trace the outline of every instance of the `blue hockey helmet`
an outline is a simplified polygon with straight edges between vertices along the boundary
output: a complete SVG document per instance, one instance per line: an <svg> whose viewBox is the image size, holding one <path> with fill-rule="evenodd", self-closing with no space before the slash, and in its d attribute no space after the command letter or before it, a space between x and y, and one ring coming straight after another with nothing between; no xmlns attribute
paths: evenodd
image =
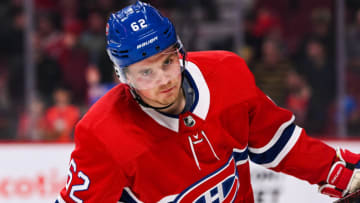
<svg viewBox="0 0 360 203"><path fill-rule="evenodd" d="M138 1L137 2L111 15L106 26L107 48L107 52L114 65L116 73L122 82L121 74L123 68L161 52L172 45L176 45L177 43L182 47L180 40L177 37L174 26L169 19L161 15L158 10L148 4ZM182 49L179 52L184 53Z"/></svg>

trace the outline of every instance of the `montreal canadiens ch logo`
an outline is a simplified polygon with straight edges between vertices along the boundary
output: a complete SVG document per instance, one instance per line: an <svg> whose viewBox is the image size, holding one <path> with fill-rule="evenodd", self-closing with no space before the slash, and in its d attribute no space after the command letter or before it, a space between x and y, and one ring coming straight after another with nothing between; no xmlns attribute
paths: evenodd
<svg viewBox="0 0 360 203"><path fill-rule="evenodd" d="M193 185L188 188L176 197L176 199L172 202L181 203L186 203L190 202L197 203L224 203L233 202L235 198L240 185L236 165L233 157L224 165L224 166Z"/></svg>

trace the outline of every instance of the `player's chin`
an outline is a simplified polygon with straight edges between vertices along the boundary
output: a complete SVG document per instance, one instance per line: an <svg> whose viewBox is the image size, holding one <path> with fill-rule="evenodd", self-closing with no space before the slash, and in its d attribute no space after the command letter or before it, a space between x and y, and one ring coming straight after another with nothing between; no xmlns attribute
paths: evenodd
<svg viewBox="0 0 360 203"><path fill-rule="evenodd" d="M175 102L177 98L177 97L176 95L172 95L170 96L165 97L161 97L157 100L159 100L159 104L160 103L164 106L166 106Z"/></svg>
<svg viewBox="0 0 360 203"><path fill-rule="evenodd" d="M169 94L165 95L163 95L159 96L159 99L164 106L168 105L172 103L175 103L176 101L179 97L179 91L175 91Z"/></svg>

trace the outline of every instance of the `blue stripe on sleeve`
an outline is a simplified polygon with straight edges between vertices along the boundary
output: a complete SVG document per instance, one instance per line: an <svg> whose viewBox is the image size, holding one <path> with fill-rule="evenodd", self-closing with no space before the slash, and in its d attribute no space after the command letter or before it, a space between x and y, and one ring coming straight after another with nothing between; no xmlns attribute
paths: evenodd
<svg viewBox="0 0 360 203"><path fill-rule="evenodd" d="M233 153L234 158L235 162L247 160L245 159L248 159L248 155L249 151L247 147L246 148L246 149L241 152L237 151L234 150Z"/></svg>
<svg viewBox="0 0 360 203"><path fill-rule="evenodd" d="M291 137L293 133L295 128L295 124L291 124L285 129L277 142L270 148L266 151L262 153L259 154L255 153L251 153L253 152L249 151L249 156L252 161L258 164L266 164L272 162L282 150L285 146Z"/></svg>

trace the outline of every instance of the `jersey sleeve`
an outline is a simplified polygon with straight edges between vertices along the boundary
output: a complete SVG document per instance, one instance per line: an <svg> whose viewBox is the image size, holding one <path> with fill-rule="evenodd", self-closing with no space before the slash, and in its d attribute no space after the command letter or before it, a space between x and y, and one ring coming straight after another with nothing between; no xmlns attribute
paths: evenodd
<svg viewBox="0 0 360 203"><path fill-rule="evenodd" d="M113 160L111 155L98 139L95 138L87 128L80 124L76 127L75 134L75 148L71 155L67 177L67 181L66 185L62 190L56 202L60 203L63 202L70 203L77 202L75 203L84 202L92 203L105 202L117 202L120 198L123 188L127 183L124 173L122 171Z"/></svg>
<svg viewBox="0 0 360 203"><path fill-rule="evenodd" d="M307 136L305 130L293 123L296 117L289 111L279 107L257 87L257 96L249 104L250 109L249 112L250 121L249 144L248 149L250 158L253 162L276 171L280 171L286 173L314 184L324 181L336 156L335 150L319 140Z"/></svg>

